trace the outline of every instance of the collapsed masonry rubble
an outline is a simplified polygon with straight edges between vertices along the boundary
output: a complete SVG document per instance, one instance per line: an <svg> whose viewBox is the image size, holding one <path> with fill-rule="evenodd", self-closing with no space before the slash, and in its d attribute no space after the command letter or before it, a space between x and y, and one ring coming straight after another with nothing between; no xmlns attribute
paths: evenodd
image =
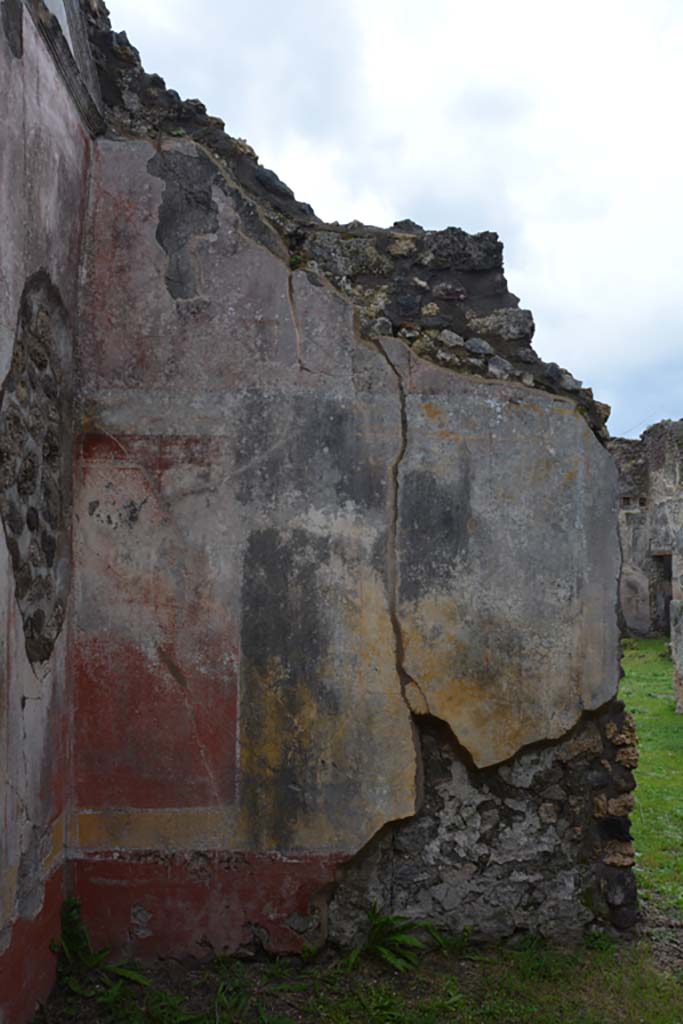
<svg viewBox="0 0 683 1024"><path fill-rule="evenodd" d="M630 634L643 636L671 634L677 712L683 713L683 420L665 420L651 426L637 439L611 438L608 446L616 461L619 473L619 529L623 560L620 584L620 610L623 628Z"/></svg>
<svg viewBox="0 0 683 1024"><path fill-rule="evenodd" d="M196 101L183 101L143 67L125 35L113 33L103 3L67 2L1 0L0 103L9 138L0 163L0 223L10 254L0 283L2 515L7 582L0 606L7 643L0 731L4 756L0 794L6 827L0 838L0 1004L7 1024L23 1020L51 983L54 966L47 948L65 892L79 897L94 942L140 958L242 949L292 952L330 940L345 945L361 932L372 903L492 940L530 931L564 939L596 926L630 929L638 918L629 825L636 751L633 724L616 697L618 681L616 470L605 447L607 410L567 370L541 361L532 348L533 320L507 288L497 235L425 230L408 220L387 229L324 223Z"/></svg>

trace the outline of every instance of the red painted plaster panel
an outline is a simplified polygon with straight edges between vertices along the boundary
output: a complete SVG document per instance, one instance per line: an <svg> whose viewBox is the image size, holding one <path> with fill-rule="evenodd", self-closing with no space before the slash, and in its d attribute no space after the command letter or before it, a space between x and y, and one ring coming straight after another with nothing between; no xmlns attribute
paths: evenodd
<svg viewBox="0 0 683 1024"><path fill-rule="evenodd" d="M97 859L75 861L73 866L75 893L82 901L85 921L95 944L110 946L114 955L134 956L143 960L161 956L209 956L212 952L233 951L259 937L269 951L282 954L300 951L305 942L311 942L311 936L293 930L286 921L297 914L297 925L312 913L316 894L333 882L340 857L293 857L192 853L177 855L150 854L114 859L105 853Z"/></svg>
<svg viewBox="0 0 683 1024"><path fill-rule="evenodd" d="M232 802L234 795L235 773L235 688L222 678L200 678L178 668L173 649L158 651L154 658L115 637L89 638L79 636L75 656L76 711L75 718L76 758L76 792L78 804L92 808L206 806Z"/></svg>
<svg viewBox="0 0 683 1024"><path fill-rule="evenodd" d="M4 1024L22 1024L31 1019L38 1003L48 997L55 981L56 958L50 950L50 941L60 935L60 911L63 894L63 870L59 869L46 883L43 907L35 920L18 920L13 927L9 948L0 956L0 1018Z"/></svg>
<svg viewBox="0 0 683 1024"><path fill-rule="evenodd" d="M80 626L74 631L75 731L75 775L77 804L88 808L119 807L143 808L223 805L234 800L236 772L236 629L229 609L211 589L207 551L196 547L172 508L167 493L179 484L193 488L195 474L202 473L215 455L213 442L198 438L111 438L92 434L83 440L79 474L81 480L80 525L77 542L77 585L81 602Z"/></svg>

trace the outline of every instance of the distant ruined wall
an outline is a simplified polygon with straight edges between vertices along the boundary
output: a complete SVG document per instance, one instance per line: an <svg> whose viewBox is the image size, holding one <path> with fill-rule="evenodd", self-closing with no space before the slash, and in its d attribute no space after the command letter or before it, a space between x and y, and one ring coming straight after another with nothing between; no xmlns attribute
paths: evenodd
<svg viewBox="0 0 683 1024"><path fill-rule="evenodd" d="M623 558L620 591L620 603L625 629L636 635L668 634L670 625L670 604L672 597L672 578L675 574L675 562L680 556L683 533L683 420L673 421L666 420L649 427L638 440L615 438L610 440L608 446L618 465L620 498L619 527Z"/></svg>
<svg viewBox="0 0 683 1024"><path fill-rule="evenodd" d="M674 667L674 687L677 713L683 714L683 421L664 420L648 428L639 440L613 439L608 445L618 465L620 496L619 528L623 560L620 588L620 616L623 629L634 635L670 635Z"/></svg>
<svg viewBox="0 0 683 1024"><path fill-rule="evenodd" d="M40 978L20 966L26 946L52 936L62 892L78 896L94 942L140 958L244 949L293 952L331 940L344 947L361 935L371 904L494 940L529 931L566 939L594 926L631 927L638 919L629 828L636 751L633 724L618 700L616 470L605 447L607 410L563 368L543 362L532 349L533 319L508 290L497 235L425 230L408 220L384 229L324 223L195 100L184 101L143 68L124 34L113 34L102 3L65 4L60 24L39 1L3 0L0 67L12 144L0 154L1 216L13 243L0 306L4 358L0 432L8 648L3 686L3 912L0 933L0 1021L21 1022L51 982L51 961L42 959ZM18 168L38 130L44 132L27 177ZM16 201L16 179L32 189L33 217ZM11 99L31 81L36 105ZM21 999L8 988L13 974L21 976Z"/></svg>

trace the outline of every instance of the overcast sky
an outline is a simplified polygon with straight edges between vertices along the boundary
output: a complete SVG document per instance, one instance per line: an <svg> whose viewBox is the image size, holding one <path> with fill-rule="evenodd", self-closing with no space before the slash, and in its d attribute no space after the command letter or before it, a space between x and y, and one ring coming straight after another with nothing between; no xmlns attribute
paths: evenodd
<svg viewBox="0 0 683 1024"><path fill-rule="evenodd" d="M683 159L683 2L676 0L577 0L563 5L542 0L262 0L257 4L228 0L108 0L115 30L125 29L148 70L160 73L182 96L202 98L211 113L224 118L229 134L247 139L262 160L325 220L360 220L385 227L406 216L431 229L457 225L471 231L496 230L503 240L508 284L536 318L535 348L542 357L562 364L612 406L611 434L635 436L659 418L683 418L683 292L681 278Z"/></svg>

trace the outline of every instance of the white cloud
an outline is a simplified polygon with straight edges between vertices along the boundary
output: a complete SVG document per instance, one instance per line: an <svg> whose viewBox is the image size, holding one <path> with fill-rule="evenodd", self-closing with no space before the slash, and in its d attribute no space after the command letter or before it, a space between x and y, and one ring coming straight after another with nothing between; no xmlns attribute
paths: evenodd
<svg viewBox="0 0 683 1024"><path fill-rule="evenodd" d="M209 0L187 4L178 0L110 0L115 28L126 28L149 70L159 71L182 95L199 95L234 135L247 137L262 159L325 219L385 224L408 216L430 228L456 224L470 230L497 229L506 245L506 265L511 288L537 316L536 347L542 356L565 365L615 407L611 430L618 434L642 420L683 416L682 338L679 240L683 234L683 207L679 194L683 159L678 110L683 83L683 7L678 0L577 0L569 7L538 0L490 0L484 5L444 0L291 0L287 4L266 0L252 7Z"/></svg>

